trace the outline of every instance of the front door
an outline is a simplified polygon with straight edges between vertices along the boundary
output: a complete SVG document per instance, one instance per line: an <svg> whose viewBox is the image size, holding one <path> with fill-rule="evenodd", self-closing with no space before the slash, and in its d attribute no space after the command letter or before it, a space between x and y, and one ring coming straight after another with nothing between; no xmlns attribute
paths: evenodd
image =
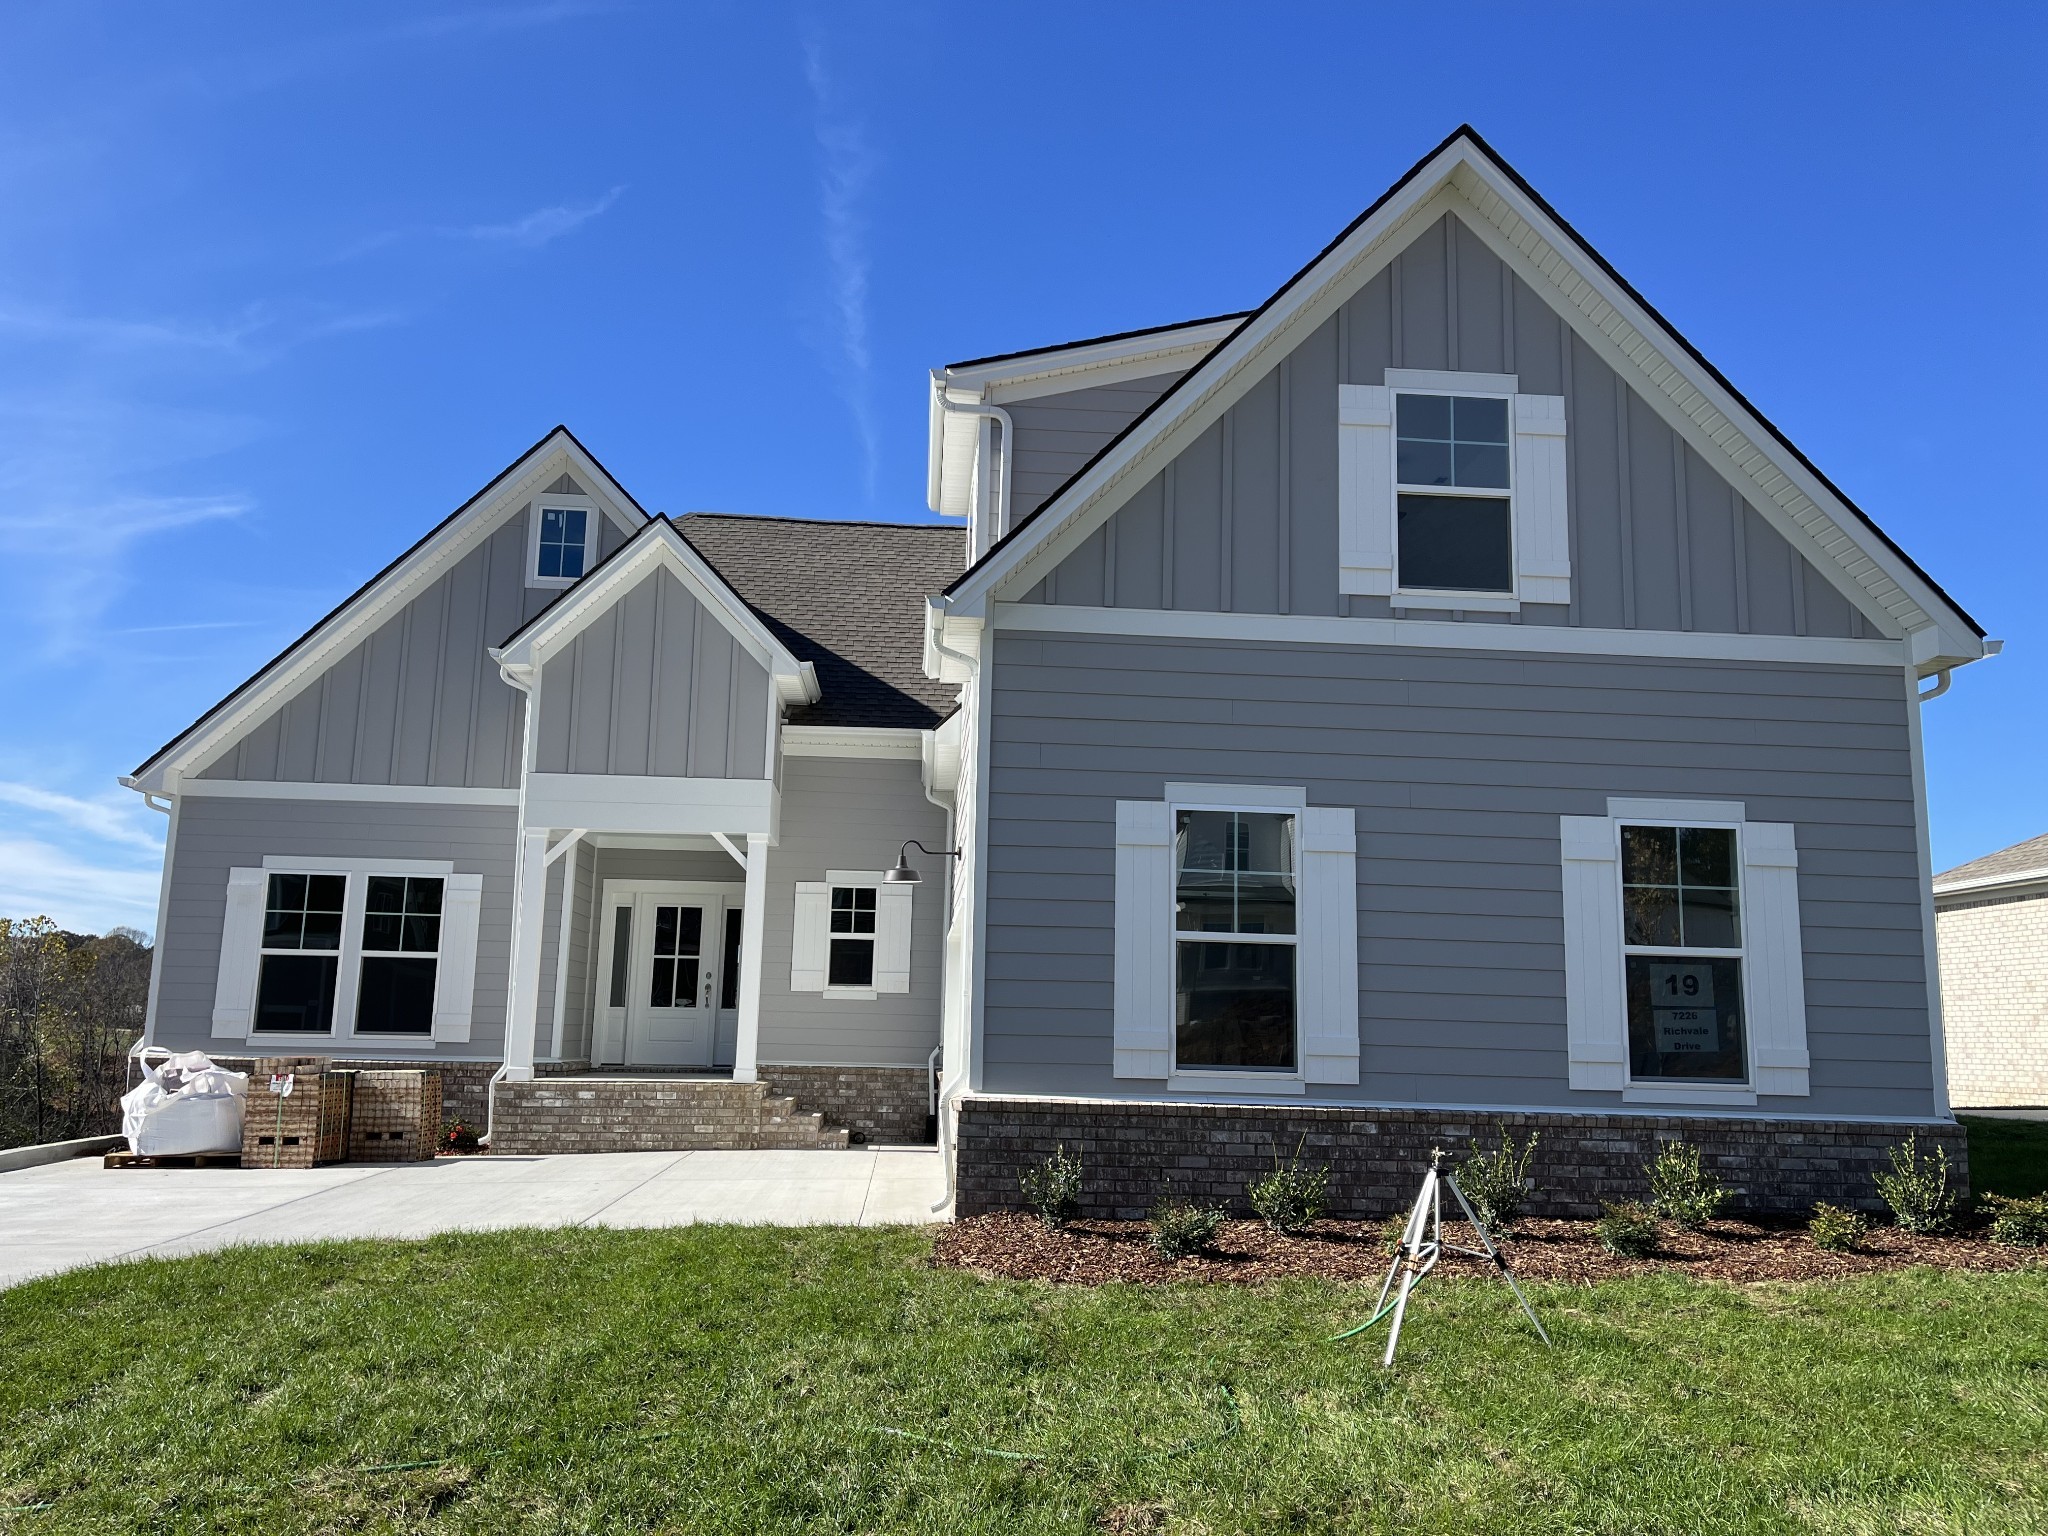
<svg viewBox="0 0 2048 1536"><path fill-rule="evenodd" d="M737 938L741 903L739 893L698 885L639 885L637 889L613 891L608 884L599 976L597 1062L651 1067L704 1068L730 1065L736 1032Z"/></svg>

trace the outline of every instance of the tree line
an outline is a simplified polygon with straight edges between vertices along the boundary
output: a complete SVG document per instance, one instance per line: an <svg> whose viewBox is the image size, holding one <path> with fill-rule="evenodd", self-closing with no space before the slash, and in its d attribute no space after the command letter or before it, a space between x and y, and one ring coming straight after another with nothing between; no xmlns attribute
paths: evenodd
<svg viewBox="0 0 2048 1536"><path fill-rule="evenodd" d="M45 917L22 920L0 918L0 1148L117 1132L120 1127L119 1100L128 1083L128 1050L142 1034L153 952L139 931L119 927L100 937L63 931Z"/></svg>

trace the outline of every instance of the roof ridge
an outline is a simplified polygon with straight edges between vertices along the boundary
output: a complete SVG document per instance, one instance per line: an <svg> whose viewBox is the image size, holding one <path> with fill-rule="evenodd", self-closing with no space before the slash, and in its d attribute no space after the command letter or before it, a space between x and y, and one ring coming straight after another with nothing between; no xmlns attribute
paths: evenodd
<svg viewBox="0 0 2048 1536"><path fill-rule="evenodd" d="M691 519L724 519L747 522L772 522L814 526L899 528L921 531L939 531L964 535L965 529L957 522L907 522L878 519L815 518L790 515L705 510L663 515L678 525Z"/></svg>

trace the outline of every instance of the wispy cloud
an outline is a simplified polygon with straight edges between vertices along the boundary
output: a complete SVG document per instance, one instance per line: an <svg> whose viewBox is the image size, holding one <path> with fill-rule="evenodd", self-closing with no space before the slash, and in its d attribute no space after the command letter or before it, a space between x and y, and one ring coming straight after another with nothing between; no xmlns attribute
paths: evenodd
<svg viewBox="0 0 2048 1536"><path fill-rule="evenodd" d="M38 839L0 837L0 916L23 918L42 915L73 931L102 932L119 924L150 930L155 926L160 870L112 867L79 857Z"/></svg>
<svg viewBox="0 0 2048 1536"><path fill-rule="evenodd" d="M353 242L335 255L334 261L351 260L409 240L435 240L527 249L538 249L570 233L607 211L627 189L616 185L595 200L580 204L555 204L540 208L515 219L496 223L420 226L380 231Z"/></svg>
<svg viewBox="0 0 2048 1536"><path fill-rule="evenodd" d="M863 121L845 106L828 64L822 40L814 33L804 39L805 78L812 98L815 136L820 158L820 209L834 342L832 361L841 392L861 440L864 462L864 489L870 502L876 494L879 469L879 430L874 407L868 312L870 259L864 201L878 162Z"/></svg>
<svg viewBox="0 0 2048 1536"><path fill-rule="evenodd" d="M87 800L29 784L0 780L0 804L15 806L36 813L104 841L118 843L161 854L163 841L135 823L144 814L138 797L123 790L120 800Z"/></svg>

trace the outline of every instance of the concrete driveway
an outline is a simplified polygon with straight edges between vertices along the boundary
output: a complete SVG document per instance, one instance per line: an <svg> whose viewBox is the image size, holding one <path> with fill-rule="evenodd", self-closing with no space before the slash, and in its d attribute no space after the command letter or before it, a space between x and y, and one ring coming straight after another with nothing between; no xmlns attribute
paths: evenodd
<svg viewBox="0 0 2048 1536"><path fill-rule="evenodd" d="M930 1222L945 1185L936 1149L884 1147L821 1151L708 1151L447 1159L404 1165L347 1164L305 1171L245 1169L106 1169L93 1157L0 1174L0 1288L62 1269L125 1258L193 1253L240 1243L293 1242L355 1237L420 1237L451 1230L562 1226L662 1227L704 1222L874 1225Z"/></svg>

